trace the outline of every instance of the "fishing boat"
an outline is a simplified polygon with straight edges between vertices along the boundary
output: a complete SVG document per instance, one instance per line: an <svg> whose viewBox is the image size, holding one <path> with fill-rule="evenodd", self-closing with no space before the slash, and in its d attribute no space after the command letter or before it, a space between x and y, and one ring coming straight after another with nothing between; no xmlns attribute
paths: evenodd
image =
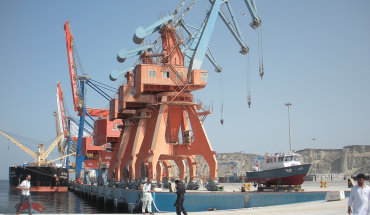
<svg viewBox="0 0 370 215"><path fill-rule="evenodd" d="M287 153L276 153L272 155L266 153L265 159L264 170L260 171L246 172L247 182L254 182L255 186L265 185L267 187L271 187L271 185L289 185L291 186L296 185L300 185L303 183L311 165L312 164L301 164L301 155L293 152Z"/></svg>

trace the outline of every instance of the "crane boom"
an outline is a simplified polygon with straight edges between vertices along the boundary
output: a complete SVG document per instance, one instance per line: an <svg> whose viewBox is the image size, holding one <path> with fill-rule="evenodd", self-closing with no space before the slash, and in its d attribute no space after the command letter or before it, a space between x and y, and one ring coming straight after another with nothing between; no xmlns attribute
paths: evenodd
<svg viewBox="0 0 370 215"><path fill-rule="evenodd" d="M67 20L64 26L66 38L67 53L70 75L72 91L72 95L74 104L74 110L80 113L78 115L82 114L82 106L83 100L79 98L80 91L79 93L78 88L78 77L76 71L76 66L74 58L74 49L73 36L71 33L69 23L71 22ZM98 109L88 108L86 107L87 111L91 116L96 117L105 117L109 115L109 110L105 109ZM64 132L65 134L65 129Z"/></svg>
<svg viewBox="0 0 370 215"><path fill-rule="evenodd" d="M73 55L73 36L70 31L69 25L69 21L67 21L64 26L65 30L66 38L67 52L69 69L70 73L71 84L72 90L72 94L74 105L75 112L79 110L78 96L77 87L77 77L75 69L75 65Z"/></svg>
<svg viewBox="0 0 370 215"><path fill-rule="evenodd" d="M64 138L68 138L68 136L66 130L66 123L65 119L66 119L64 106L63 97L63 92L61 88L61 84L59 81L57 84L57 92L56 96L57 100L58 116L59 122L59 128L61 132L62 130L64 134ZM59 132L60 133L59 131L58 136L59 136Z"/></svg>
<svg viewBox="0 0 370 215"><path fill-rule="evenodd" d="M206 52L208 47L208 46L212 33L216 20L222 1L223 0L215 0L212 5L211 11L210 11L206 22L205 23L203 31L202 31L200 36L199 41L194 51L194 54L192 59L191 60L188 71L188 76L190 76L190 72L194 69L200 69L201 66Z"/></svg>
<svg viewBox="0 0 370 215"><path fill-rule="evenodd" d="M39 157L38 155L27 148L18 142L16 141L12 138L1 131L0 132L2 134L10 140L24 151L26 152L30 155L36 160L34 161L38 161Z"/></svg>
<svg viewBox="0 0 370 215"><path fill-rule="evenodd" d="M252 23L251 21L250 26L254 29L258 28L261 24L261 21L258 15L257 14L257 10L255 2L255 0L244 0L247 6L249 11L252 18Z"/></svg>
<svg viewBox="0 0 370 215"><path fill-rule="evenodd" d="M63 137L64 133L61 133L54 141L46 151L47 152L44 152L41 156L41 160L42 158L45 162L46 160L46 159L52 150L57 144L59 140Z"/></svg>
<svg viewBox="0 0 370 215"><path fill-rule="evenodd" d="M65 158L76 154L77 153L72 153L67 155L66 155L62 157L49 161L47 162L53 162L60 159L64 159Z"/></svg>

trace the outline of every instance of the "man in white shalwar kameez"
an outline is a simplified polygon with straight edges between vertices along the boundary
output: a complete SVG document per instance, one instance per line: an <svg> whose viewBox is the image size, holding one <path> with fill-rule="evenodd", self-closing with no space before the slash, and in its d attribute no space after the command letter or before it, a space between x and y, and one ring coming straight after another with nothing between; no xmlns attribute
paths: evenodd
<svg viewBox="0 0 370 215"><path fill-rule="evenodd" d="M370 191L370 187L364 184L365 180L365 175L363 174L358 174L357 177L357 181L358 185L352 187L348 203L348 214L357 215L368 215L369 213L369 209ZM351 206L353 207L353 211L351 210Z"/></svg>
<svg viewBox="0 0 370 215"><path fill-rule="evenodd" d="M147 182L143 185L143 194L142 203L143 201L142 210L143 214L145 214L145 209L147 209L150 214L153 214L151 208L152 197L151 192L151 178L148 178Z"/></svg>

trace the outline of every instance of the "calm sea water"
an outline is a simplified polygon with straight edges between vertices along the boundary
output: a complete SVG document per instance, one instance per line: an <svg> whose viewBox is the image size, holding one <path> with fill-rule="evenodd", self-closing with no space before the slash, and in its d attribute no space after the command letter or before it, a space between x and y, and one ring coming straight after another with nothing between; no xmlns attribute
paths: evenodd
<svg viewBox="0 0 370 215"><path fill-rule="evenodd" d="M104 208L98 208L88 204L88 203L74 194L70 191L66 193L31 193L31 197L33 202L38 202L46 207L42 214L54 214L61 213L65 214L70 213L79 214L102 213L113 213L112 207L106 211L104 211ZM15 214L15 205L20 202L21 191L9 191L9 180L0 180L0 213L7 214Z"/></svg>

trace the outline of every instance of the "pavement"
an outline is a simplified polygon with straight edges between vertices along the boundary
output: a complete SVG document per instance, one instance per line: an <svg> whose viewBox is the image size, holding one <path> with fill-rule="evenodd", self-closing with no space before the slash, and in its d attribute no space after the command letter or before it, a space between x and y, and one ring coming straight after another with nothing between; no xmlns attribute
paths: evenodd
<svg viewBox="0 0 370 215"><path fill-rule="evenodd" d="M343 214L347 214L347 208L348 198L338 201L319 201L303 203L298 203L294 204L273 206L254 208L250 208L234 210L225 210L201 212L192 212L187 214L192 215L192 214L196 215L229 215L256 214L273 215L280 214L278 215L295 214L303 215L320 214L320 215L327 214L336 214L338 215ZM163 213L166 214L171 214L169 213Z"/></svg>
<svg viewBox="0 0 370 215"><path fill-rule="evenodd" d="M352 188L348 188L348 185L346 180L335 180L331 181L327 181L327 187L325 188L320 188L321 183L319 182L321 181L305 181L301 186L301 190L302 188L305 192L320 191L326 192L329 191L350 191L351 189ZM224 192L239 192L242 190L240 189L243 185L243 183L220 183L220 185L224 186ZM205 187L200 187L199 190L191 191L193 190L188 190L185 192L210 192L205 189ZM256 187L251 186L251 191L257 191ZM163 192L170 191L167 189L163 189Z"/></svg>

